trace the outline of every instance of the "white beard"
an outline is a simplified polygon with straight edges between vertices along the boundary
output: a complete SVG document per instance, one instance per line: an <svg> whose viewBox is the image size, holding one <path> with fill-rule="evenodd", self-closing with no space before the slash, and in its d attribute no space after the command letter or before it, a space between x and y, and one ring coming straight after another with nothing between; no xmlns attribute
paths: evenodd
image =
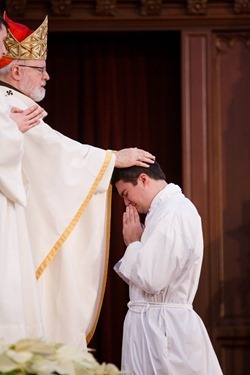
<svg viewBox="0 0 250 375"><path fill-rule="evenodd" d="M23 93L32 99L36 102L38 102L42 100L45 97L46 91L44 87L35 88L28 80L25 80L21 86L20 88Z"/></svg>
<svg viewBox="0 0 250 375"><path fill-rule="evenodd" d="M42 88L36 89L30 92L29 97L35 101L36 102L38 102L42 100L45 96L46 92L45 88L41 87Z"/></svg>

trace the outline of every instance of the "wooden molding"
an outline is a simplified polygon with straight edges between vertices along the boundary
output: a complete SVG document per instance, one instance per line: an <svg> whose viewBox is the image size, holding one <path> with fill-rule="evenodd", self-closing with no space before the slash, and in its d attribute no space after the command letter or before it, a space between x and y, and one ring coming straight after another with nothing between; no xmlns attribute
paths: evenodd
<svg viewBox="0 0 250 375"><path fill-rule="evenodd" d="M234 9L236 13L249 14L250 12L250 0L235 0L234 3Z"/></svg>
<svg viewBox="0 0 250 375"><path fill-rule="evenodd" d="M145 16L150 15L155 16L159 16L162 12L162 0L141 0L141 15Z"/></svg>
<svg viewBox="0 0 250 375"><path fill-rule="evenodd" d="M114 16L118 13L117 12L116 0L96 0L96 15L103 16Z"/></svg>
<svg viewBox="0 0 250 375"><path fill-rule="evenodd" d="M206 0L187 0L187 9L189 14L203 15L207 13L207 6L208 1Z"/></svg>
<svg viewBox="0 0 250 375"><path fill-rule="evenodd" d="M8 15L13 16L21 16L21 17L25 15L25 11L27 6L27 0L7 0L6 3L6 8Z"/></svg>
<svg viewBox="0 0 250 375"><path fill-rule="evenodd" d="M51 0L51 11L53 15L59 15L57 16L64 15L69 15L70 13L70 9L72 4L72 0Z"/></svg>
<svg viewBox="0 0 250 375"><path fill-rule="evenodd" d="M217 52L222 53L226 53L230 48L234 47L236 42L240 41L244 44L246 48L250 48L250 33L243 33L237 32L239 33L228 33L226 34L222 33L217 34L216 37L215 44Z"/></svg>
<svg viewBox="0 0 250 375"><path fill-rule="evenodd" d="M49 18L49 31L113 31L166 30L205 28L216 28L216 30L228 28L233 29L241 28L250 29L250 0L221 1L201 0L172 1L154 0L60 0L0 0L0 9L7 9L9 15L14 18L16 22L25 22L27 19L30 27L36 26L44 17L47 14Z"/></svg>

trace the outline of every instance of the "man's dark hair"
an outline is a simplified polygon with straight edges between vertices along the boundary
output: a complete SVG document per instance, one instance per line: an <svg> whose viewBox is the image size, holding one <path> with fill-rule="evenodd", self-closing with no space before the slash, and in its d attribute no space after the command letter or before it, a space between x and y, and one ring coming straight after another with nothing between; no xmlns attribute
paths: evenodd
<svg viewBox="0 0 250 375"><path fill-rule="evenodd" d="M6 19L5 21L0 15L0 29L2 29L2 24L5 28L6 26L7 31L9 28L9 26L7 22L6 23Z"/></svg>
<svg viewBox="0 0 250 375"><path fill-rule="evenodd" d="M118 181L122 180L126 182L131 182L134 186L137 185L137 180L140 175L140 174L144 173L154 180L166 180L166 176L164 172L162 170L158 162L155 161L154 164L150 164L148 168L136 166L134 166L126 168L114 168L114 169L111 180L111 184L114 186Z"/></svg>

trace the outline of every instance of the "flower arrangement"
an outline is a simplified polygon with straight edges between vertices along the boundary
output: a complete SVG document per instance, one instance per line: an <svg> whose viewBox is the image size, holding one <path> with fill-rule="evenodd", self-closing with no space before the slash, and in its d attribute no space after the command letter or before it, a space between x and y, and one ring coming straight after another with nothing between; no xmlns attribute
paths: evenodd
<svg viewBox="0 0 250 375"><path fill-rule="evenodd" d="M99 364L89 350L83 351L77 348L67 345L56 343L47 343L41 340L33 339L25 339L11 345L6 345L4 342L0 341L0 374L13 375L24 375L28 374L37 375L47 375L51 374L70 375L117 375L121 373L115 365L103 363Z"/></svg>

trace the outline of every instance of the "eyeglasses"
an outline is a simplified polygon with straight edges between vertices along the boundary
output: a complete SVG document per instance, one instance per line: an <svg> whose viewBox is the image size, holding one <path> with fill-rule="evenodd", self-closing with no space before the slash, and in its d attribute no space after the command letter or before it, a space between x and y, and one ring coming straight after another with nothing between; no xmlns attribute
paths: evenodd
<svg viewBox="0 0 250 375"><path fill-rule="evenodd" d="M46 67L31 66L29 65L20 65L22 64L18 65L18 66L32 68L32 69L36 69L41 75L44 75L46 71Z"/></svg>

